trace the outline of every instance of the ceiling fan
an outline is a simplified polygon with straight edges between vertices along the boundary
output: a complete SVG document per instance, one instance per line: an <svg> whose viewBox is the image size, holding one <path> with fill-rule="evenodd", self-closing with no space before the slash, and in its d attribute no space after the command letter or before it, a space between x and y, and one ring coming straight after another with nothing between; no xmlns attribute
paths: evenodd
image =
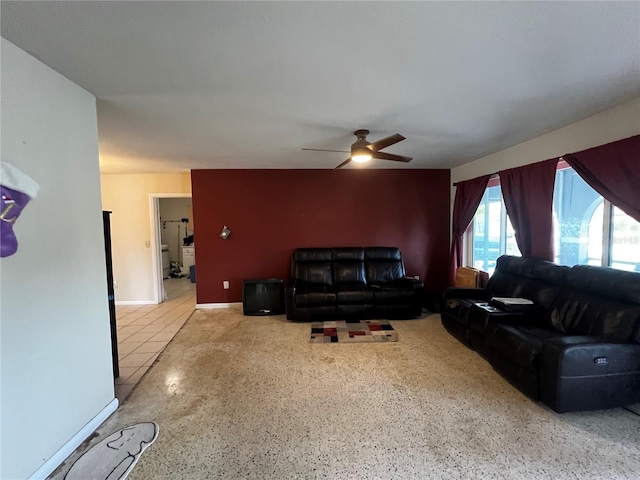
<svg viewBox="0 0 640 480"><path fill-rule="evenodd" d="M404 162L409 162L413 158L404 156L382 152L380 150L406 139L401 134L395 134L372 143L365 138L370 132L365 129L360 129L353 132L357 139L352 145L350 152L346 151L321 149L303 148L301 150L312 151L341 152L352 154L349 158L336 167L336 169L343 167L352 161L359 163L369 162L372 158L377 159Z"/></svg>

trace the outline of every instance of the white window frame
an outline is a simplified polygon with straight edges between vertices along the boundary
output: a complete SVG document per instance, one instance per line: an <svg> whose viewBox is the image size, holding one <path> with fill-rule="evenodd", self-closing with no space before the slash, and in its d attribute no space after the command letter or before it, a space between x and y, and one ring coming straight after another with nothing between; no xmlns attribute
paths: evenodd
<svg viewBox="0 0 640 480"><path fill-rule="evenodd" d="M611 266L612 249L613 227L612 229L613 217L613 205L603 197L603 220L602 255L601 266Z"/></svg>
<svg viewBox="0 0 640 480"><path fill-rule="evenodd" d="M601 266L606 267L611 267L613 228L613 204L603 197L603 221L602 244L602 251ZM464 242L463 257L464 263L468 266L473 266L473 242L474 220L472 220L464 235ZM507 215L503 199L501 206L501 218L500 247L500 251L506 251L506 241Z"/></svg>

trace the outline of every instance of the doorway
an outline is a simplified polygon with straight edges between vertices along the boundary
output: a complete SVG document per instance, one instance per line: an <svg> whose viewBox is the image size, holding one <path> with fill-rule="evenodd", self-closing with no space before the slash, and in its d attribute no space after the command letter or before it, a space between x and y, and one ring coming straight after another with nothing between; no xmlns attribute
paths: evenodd
<svg viewBox="0 0 640 480"><path fill-rule="evenodd" d="M186 289L194 287L191 283L191 265L195 265L195 243L191 194L166 193L168 194L150 194L150 209L152 230L151 243L153 262L154 296L155 303L160 303L174 295L179 295Z"/></svg>

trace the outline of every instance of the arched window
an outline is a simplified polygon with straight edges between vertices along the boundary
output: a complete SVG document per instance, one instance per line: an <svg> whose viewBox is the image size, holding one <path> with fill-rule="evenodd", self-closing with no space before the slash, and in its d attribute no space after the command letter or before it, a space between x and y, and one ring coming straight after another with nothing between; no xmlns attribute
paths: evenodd
<svg viewBox="0 0 640 480"><path fill-rule="evenodd" d="M554 190L553 212L555 263L566 265L586 264L611 267L625 270L640 271L640 224L621 210L613 206L595 191L564 161L559 161ZM473 221L471 257L472 265L491 274L494 270L497 257L503 254L519 255L512 227L505 210L499 180L496 176L491 179Z"/></svg>

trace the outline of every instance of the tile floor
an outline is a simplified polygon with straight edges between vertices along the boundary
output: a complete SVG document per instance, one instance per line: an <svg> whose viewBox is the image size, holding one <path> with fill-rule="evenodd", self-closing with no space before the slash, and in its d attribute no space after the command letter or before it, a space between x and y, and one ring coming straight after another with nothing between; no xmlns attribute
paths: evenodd
<svg viewBox="0 0 640 480"><path fill-rule="evenodd" d="M129 394L158 356L190 316L195 308L195 284L190 282L188 278L164 279L165 289L167 293L167 300L157 305L125 306L116 306L116 312L120 377L115 380L116 395L121 405Z"/></svg>

